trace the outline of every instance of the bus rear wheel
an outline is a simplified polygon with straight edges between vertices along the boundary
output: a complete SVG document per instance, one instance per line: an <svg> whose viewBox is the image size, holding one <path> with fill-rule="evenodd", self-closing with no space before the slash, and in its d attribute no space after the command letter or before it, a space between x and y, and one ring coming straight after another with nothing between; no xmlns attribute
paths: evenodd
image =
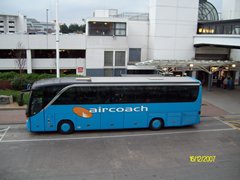
<svg viewBox="0 0 240 180"><path fill-rule="evenodd" d="M152 130L160 130L164 125L164 123L162 119L157 119L159 118L155 119L152 119L149 125L149 128Z"/></svg>
<svg viewBox="0 0 240 180"><path fill-rule="evenodd" d="M63 120L59 122L58 127L58 132L62 134L70 134L74 132L74 127L73 123L69 120Z"/></svg>

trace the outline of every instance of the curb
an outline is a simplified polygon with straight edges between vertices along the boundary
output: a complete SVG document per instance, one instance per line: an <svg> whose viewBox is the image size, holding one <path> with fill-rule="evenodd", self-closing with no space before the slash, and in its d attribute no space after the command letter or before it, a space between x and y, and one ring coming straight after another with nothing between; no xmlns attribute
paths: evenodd
<svg viewBox="0 0 240 180"><path fill-rule="evenodd" d="M0 107L0 111L3 111L8 110L6 111L11 110L26 110L27 107L11 107L13 108L9 107Z"/></svg>

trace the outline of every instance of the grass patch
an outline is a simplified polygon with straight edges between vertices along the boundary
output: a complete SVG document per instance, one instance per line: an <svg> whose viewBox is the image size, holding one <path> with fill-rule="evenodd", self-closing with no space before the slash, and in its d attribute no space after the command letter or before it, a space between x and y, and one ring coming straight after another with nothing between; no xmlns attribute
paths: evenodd
<svg viewBox="0 0 240 180"><path fill-rule="evenodd" d="M9 96L11 95L13 96L13 100L14 102L18 102L21 92L21 91L12 90L6 89L8 90L1 90L0 88L0 95L5 95ZM24 94L23 99L23 103L26 104L28 104L29 99L30 95L31 94L27 92L25 93Z"/></svg>

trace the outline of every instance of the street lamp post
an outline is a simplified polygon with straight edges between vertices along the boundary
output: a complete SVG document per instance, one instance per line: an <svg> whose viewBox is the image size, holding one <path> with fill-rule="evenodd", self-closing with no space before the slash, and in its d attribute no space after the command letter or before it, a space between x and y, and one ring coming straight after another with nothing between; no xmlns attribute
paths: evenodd
<svg viewBox="0 0 240 180"><path fill-rule="evenodd" d="M212 84L213 72L211 72L211 69L208 75L208 91L211 91Z"/></svg>
<svg viewBox="0 0 240 180"><path fill-rule="evenodd" d="M48 9L46 9L46 19L47 27L46 28L47 32L46 36L47 40L46 38L47 46L47 50L48 48Z"/></svg>
<svg viewBox="0 0 240 180"><path fill-rule="evenodd" d="M56 0L56 77L59 78L60 78L59 62L59 29L58 14L58 0Z"/></svg>

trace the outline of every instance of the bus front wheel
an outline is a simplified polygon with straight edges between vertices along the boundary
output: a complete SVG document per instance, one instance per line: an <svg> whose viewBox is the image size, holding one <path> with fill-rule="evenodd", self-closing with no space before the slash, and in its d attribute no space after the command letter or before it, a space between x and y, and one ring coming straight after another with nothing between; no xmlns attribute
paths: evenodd
<svg viewBox="0 0 240 180"><path fill-rule="evenodd" d="M74 132L74 127L73 123L69 120L63 120L59 122L58 127L58 132L62 134L70 134Z"/></svg>
<svg viewBox="0 0 240 180"><path fill-rule="evenodd" d="M152 119L149 125L149 128L152 130L160 130L164 125L164 123L162 119L161 119L155 118L157 119Z"/></svg>

